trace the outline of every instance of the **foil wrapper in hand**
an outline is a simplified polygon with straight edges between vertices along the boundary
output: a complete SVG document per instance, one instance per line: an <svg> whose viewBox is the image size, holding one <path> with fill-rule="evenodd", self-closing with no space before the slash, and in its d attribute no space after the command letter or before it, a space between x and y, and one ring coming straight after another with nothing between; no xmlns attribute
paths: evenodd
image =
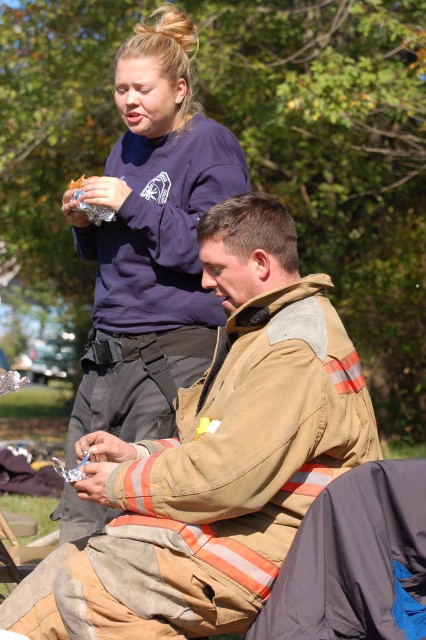
<svg viewBox="0 0 426 640"><path fill-rule="evenodd" d="M53 468L67 483L71 483L83 480L89 477L84 470L86 463L90 461L90 450L86 452L85 451L85 455L81 462L73 469L66 469L58 458L52 456Z"/></svg>
<svg viewBox="0 0 426 640"><path fill-rule="evenodd" d="M17 371L7 371L0 368L0 395L19 390L21 388L25 385L30 382L29 377L21 377Z"/></svg>
<svg viewBox="0 0 426 640"><path fill-rule="evenodd" d="M115 211L111 207L103 205L91 205L81 200L78 205L77 209L85 212L87 217L89 221L93 223L97 226L100 226L102 221L109 222L116 220ZM73 194L72 199L77 199L85 194L84 190L78 190Z"/></svg>

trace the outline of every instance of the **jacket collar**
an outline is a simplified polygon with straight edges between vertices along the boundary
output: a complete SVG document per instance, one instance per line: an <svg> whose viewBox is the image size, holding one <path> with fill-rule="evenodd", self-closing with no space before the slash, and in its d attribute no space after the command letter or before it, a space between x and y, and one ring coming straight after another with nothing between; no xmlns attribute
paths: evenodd
<svg viewBox="0 0 426 640"><path fill-rule="evenodd" d="M333 287L330 277L325 274L313 274L305 277L293 285L272 290L248 301L237 309L229 318L226 324L226 331L228 335L246 333L253 331L267 324L272 316L284 307L297 301L319 293L323 289Z"/></svg>

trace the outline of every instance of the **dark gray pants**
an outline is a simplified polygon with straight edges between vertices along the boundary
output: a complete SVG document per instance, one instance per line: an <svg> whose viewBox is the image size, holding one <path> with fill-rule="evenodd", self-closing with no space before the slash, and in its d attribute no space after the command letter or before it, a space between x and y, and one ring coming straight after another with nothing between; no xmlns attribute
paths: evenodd
<svg viewBox="0 0 426 640"><path fill-rule="evenodd" d="M74 448L75 442L87 433L99 430L105 430L111 432L128 442L171 437L176 435L175 417L166 399L154 381L149 378L141 358L128 362L122 361L110 366L99 366L92 362L84 362L85 373L77 393L69 425L65 449L66 467L74 467L76 463ZM61 517L61 543L72 541L104 530L104 525L117 515L120 511L107 508L89 501L78 500L75 489L66 483L59 507L53 517ZM169 368L177 387L188 387L204 373L210 364L209 359L184 356L168 356Z"/></svg>

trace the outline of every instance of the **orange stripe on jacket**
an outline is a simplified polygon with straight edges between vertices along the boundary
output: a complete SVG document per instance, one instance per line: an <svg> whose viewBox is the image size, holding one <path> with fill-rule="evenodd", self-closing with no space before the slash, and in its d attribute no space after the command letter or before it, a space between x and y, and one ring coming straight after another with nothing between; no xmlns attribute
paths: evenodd
<svg viewBox="0 0 426 640"><path fill-rule="evenodd" d="M306 463L282 486L281 491L303 495L317 497L322 491L335 477L335 469L328 466L316 463Z"/></svg>
<svg viewBox="0 0 426 640"><path fill-rule="evenodd" d="M365 379L360 361L357 353L355 350L342 360L335 359L324 365L325 370L330 377L338 394L342 394L360 391L365 385Z"/></svg>
<svg viewBox="0 0 426 640"><path fill-rule="evenodd" d="M132 465L129 466L125 474L123 483L128 509L137 513L145 513L151 515L156 515L153 508L152 499L150 493L150 477L151 469L156 459L162 452L158 452L144 459L135 461Z"/></svg>
<svg viewBox="0 0 426 640"><path fill-rule="evenodd" d="M178 438L168 438L166 439L161 439L156 442L158 442L162 444L165 448L174 448L179 447L181 443L180 442Z"/></svg>

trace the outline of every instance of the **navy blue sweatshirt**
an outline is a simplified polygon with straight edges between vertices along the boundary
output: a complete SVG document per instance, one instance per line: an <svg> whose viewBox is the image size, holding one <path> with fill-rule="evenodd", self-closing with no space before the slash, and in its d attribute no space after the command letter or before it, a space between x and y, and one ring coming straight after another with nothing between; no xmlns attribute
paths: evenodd
<svg viewBox="0 0 426 640"><path fill-rule="evenodd" d="M100 227L73 228L75 243L81 259L98 261L93 317L94 328L114 333L133 334L174 329L184 325L216 326L224 324L225 316L220 303L212 291L204 291L201 286L201 264L198 257L199 248L196 238L196 225L201 216L213 205L235 195L251 191L250 182L246 160L237 139L229 130L211 119L196 114L182 131L172 132L161 139L151 140L128 131L116 143L106 163L105 174L123 179L132 190L119 211L114 222L102 222Z"/></svg>

